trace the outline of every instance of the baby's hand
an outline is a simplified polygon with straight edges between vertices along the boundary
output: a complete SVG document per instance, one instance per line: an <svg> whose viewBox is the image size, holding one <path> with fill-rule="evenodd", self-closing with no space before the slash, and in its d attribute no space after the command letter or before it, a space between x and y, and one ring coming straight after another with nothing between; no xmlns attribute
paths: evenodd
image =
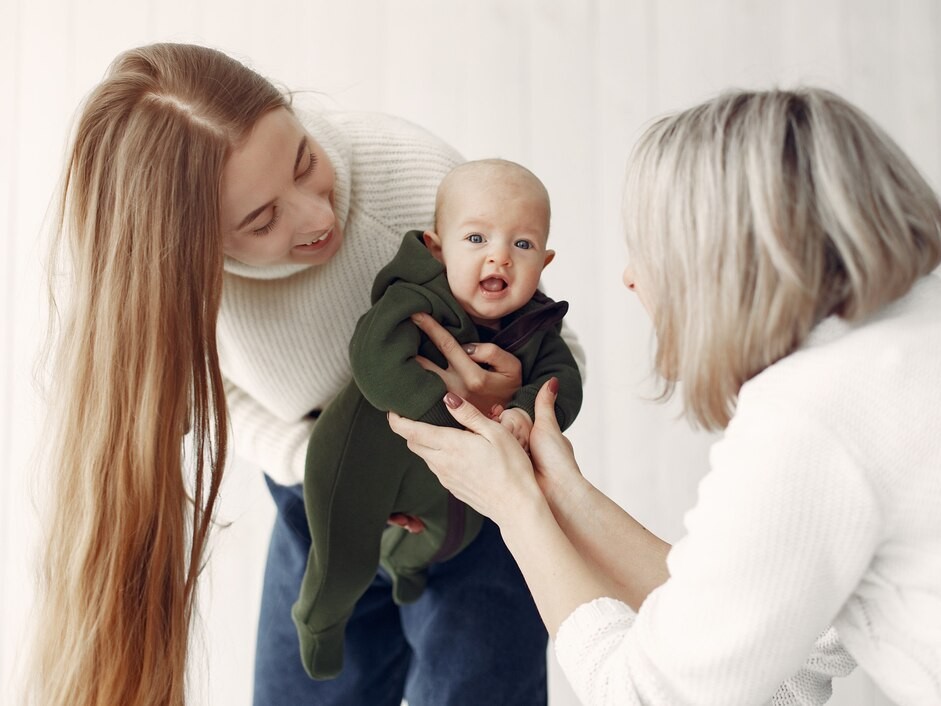
<svg viewBox="0 0 941 706"><path fill-rule="evenodd" d="M523 449L528 453L530 433L533 427L533 422L528 413L519 408L511 408L500 411L499 420L500 424L513 434Z"/></svg>

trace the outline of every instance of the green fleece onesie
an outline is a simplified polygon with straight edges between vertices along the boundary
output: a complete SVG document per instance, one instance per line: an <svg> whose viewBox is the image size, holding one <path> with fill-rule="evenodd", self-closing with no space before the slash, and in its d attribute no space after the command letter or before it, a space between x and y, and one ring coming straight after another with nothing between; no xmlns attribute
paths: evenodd
<svg viewBox="0 0 941 706"><path fill-rule="evenodd" d="M440 377L423 369L413 358L419 354L446 368L447 361L409 318L415 312L428 312L462 343L488 340L515 354L521 363L523 384L507 407L520 407L534 417L535 397L542 385L554 375L560 382L555 414L563 430L573 422L582 401L582 385L577 363L559 333L567 302L554 302L539 291L524 307L503 319L498 332L478 328L450 293L442 264L425 248L421 231L409 231L392 261L377 274L371 294L372 307L358 322L349 347L353 378L319 416L309 441L304 484L304 498L311 539L308 563L292 615L298 631L303 664L311 678L326 679L338 676L343 664L343 635L347 621L381 565L393 580L393 599L399 604L417 600L425 586L427 565L453 557L475 538L483 518L451 495L428 468L389 427L386 412L392 410L405 417L444 426L459 426L442 402L446 389ZM399 512L422 518L426 528L416 535L386 524L389 515Z"/></svg>

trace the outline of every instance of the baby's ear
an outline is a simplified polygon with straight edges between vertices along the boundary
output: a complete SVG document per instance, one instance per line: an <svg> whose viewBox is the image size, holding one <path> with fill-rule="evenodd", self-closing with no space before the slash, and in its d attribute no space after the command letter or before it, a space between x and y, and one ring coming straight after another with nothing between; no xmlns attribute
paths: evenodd
<svg viewBox="0 0 941 706"><path fill-rule="evenodd" d="M555 251L551 250L547 250L545 254L545 258L543 266L544 269L551 262L552 262L555 256Z"/></svg>
<svg viewBox="0 0 941 706"><path fill-rule="evenodd" d="M441 251L442 249L440 239L437 233L427 229L423 234L423 240L426 246L429 250L434 258L440 261L442 260Z"/></svg>

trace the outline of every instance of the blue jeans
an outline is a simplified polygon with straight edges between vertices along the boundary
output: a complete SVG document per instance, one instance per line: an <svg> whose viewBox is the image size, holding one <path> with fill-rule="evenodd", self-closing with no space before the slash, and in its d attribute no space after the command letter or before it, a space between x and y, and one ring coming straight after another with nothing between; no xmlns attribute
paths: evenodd
<svg viewBox="0 0 941 706"><path fill-rule="evenodd" d="M358 604L347 626L343 672L334 680L320 681L309 679L301 664L297 634L290 613L306 565L310 543L301 486L283 487L265 477L278 509L266 566L256 651L254 706L400 706L403 696L411 706L544 706L547 702L546 669L547 634L516 563L504 545L498 528L488 519L474 542L455 558L431 566L426 590L417 602L399 607L392 602L390 580L380 571Z"/></svg>

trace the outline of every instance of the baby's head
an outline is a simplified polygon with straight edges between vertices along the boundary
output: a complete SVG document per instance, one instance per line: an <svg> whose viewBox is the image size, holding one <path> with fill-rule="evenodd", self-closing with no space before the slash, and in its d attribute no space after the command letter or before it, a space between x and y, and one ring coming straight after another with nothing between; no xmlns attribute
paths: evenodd
<svg viewBox="0 0 941 706"><path fill-rule="evenodd" d="M444 264L450 289L459 303L478 325L498 327L500 319L525 305L535 293L543 268L554 258L554 252L546 249L550 218L549 196L542 182L526 168L505 160L490 159L464 163L451 171L442 181L437 191L435 230L425 232L424 241L434 257Z"/></svg>

